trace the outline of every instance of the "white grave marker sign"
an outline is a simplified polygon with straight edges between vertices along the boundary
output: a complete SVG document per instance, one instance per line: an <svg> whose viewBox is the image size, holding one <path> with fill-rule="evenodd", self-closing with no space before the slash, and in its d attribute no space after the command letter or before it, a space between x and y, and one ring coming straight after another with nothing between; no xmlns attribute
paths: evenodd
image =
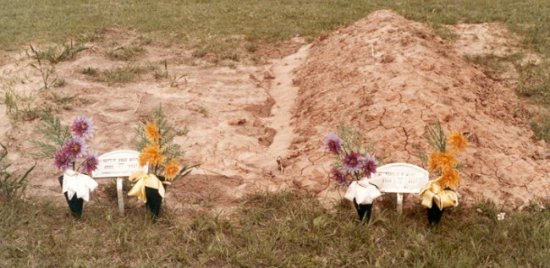
<svg viewBox="0 0 550 268"><path fill-rule="evenodd" d="M116 178L118 205L120 214L124 215L123 185L123 177L128 177L133 173L139 171L148 172L148 165L142 166L139 165L139 152L132 150L116 150L103 154L98 157L98 168L92 172L92 177L97 178Z"/></svg>
<svg viewBox="0 0 550 268"><path fill-rule="evenodd" d="M98 168L92 173L92 177L96 178L117 177L127 177L133 173L139 171L148 172L148 166L139 166L139 152L132 150L116 150L103 154L98 157Z"/></svg>
<svg viewBox="0 0 550 268"><path fill-rule="evenodd" d="M377 168L377 171L369 181L371 183L377 186L381 192L393 193L397 193L398 212L402 212L402 204L403 198L402 193L419 193L422 187L425 186L429 179L429 172L422 168L408 163L391 163Z"/></svg>

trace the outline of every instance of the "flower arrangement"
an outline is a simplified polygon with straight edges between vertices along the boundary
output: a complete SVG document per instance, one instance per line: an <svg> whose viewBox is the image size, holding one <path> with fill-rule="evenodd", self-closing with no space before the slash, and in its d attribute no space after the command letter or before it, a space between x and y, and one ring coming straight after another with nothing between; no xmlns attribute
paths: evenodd
<svg viewBox="0 0 550 268"><path fill-rule="evenodd" d="M173 181L189 174L194 166L185 166L180 163L184 153L180 146L174 143L174 138L178 136L183 135L186 131L178 131L169 124L161 107L158 107L155 111L145 122L140 124L137 129L138 138L137 145L137 150L140 152L139 159L140 166L149 165L149 174L142 172L133 173L129 178L129 180L136 183L127 195L134 196L147 204L155 216L158 216L161 202L165 192L165 185L169 185ZM147 194L149 190L151 194Z"/></svg>
<svg viewBox="0 0 550 268"><path fill-rule="evenodd" d="M453 130L447 138L439 122L434 126L427 127L428 141L433 150L428 157L428 168L429 172L438 176L436 179L429 181L426 185L420 192L420 196L422 200L422 205L429 209L429 218L431 223L438 223L441 216L439 212L446 208L458 206L458 195L456 191L459 185L460 177L458 170L457 171L458 163L455 157L467 148L468 143L465 137L460 133Z"/></svg>
<svg viewBox="0 0 550 268"><path fill-rule="evenodd" d="M97 168L98 162L97 154L88 148L86 141L91 138L95 130L91 119L85 116L81 116L74 119L70 127L71 135L56 152L54 158L54 165L60 170L64 171L70 169L84 173L89 174ZM79 159L82 159L79 166L76 165Z"/></svg>
<svg viewBox="0 0 550 268"><path fill-rule="evenodd" d="M33 141L38 150L34 155L40 158L53 158L55 167L59 170L63 172L63 176L59 177L63 192L74 215L78 217L81 215L83 201L89 201L90 192L94 191L99 184L88 175L98 167L98 159L96 153L85 143L92 137L95 130L92 120L85 116L76 117L70 126L63 125L58 118L50 114L42 115L43 124L40 129L47 141Z"/></svg>
<svg viewBox="0 0 550 268"><path fill-rule="evenodd" d="M331 177L340 185L348 185L353 181L358 181L365 177L370 178L372 174L376 173L377 161L374 155L368 152L370 148L363 145L360 135L354 130L346 127L338 127L338 134L334 133L329 133L324 140L324 145L327 151L331 153L335 156L335 161L331 170Z"/></svg>
<svg viewBox="0 0 550 268"><path fill-rule="evenodd" d="M379 197L381 194L376 185L370 183L369 179L376 171L378 163L374 154L370 153L372 146L365 146L359 133L351 128L341 126L338 129L338 134L334 133L330 133L325 137L324 142L325 149L329 152L333 154L335 159L331 171L331 177L341 186L349 186L344 197L353 202L361 221L369 220L373 202L375 198Z"/></svg>

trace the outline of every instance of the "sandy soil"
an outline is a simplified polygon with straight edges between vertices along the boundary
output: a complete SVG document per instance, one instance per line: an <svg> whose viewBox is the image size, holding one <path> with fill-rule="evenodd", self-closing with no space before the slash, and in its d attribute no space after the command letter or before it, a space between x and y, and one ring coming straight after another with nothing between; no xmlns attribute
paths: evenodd
<svg viewBox="0 0 550 268"><path fill-rule="evenodd" d="M272 191L291 188L312 192L328 203L341 195L327 176L331 158L321 149L321 140L340 123L351 124L364 131L366 141L374 141L377 155L384 155L386 162L403 161L421 165L415 152L428 146L423 137L425 125L440 119L446 128L467 132L471 146L461 158L465 165L462 172L463 181L460 191L465 202L482 199L519 206L540 197L548 197L550 181L550 152L547 143L535 140L526 120L515 113L519 102L512 90L503 86L463 60L458 50L470 43L449 45L443 41L426 25L409 21L390 11L378 11L348 27L327 35L289 55L278 51L273 55L287 55L269 60L266 65L220 67L192 57L191 52L179 47L166 47L145 44L145 53L129 63L110 59L105 55L115 40L118 46L138 41L140 35L115 29L105 32L102 40L91 44L73 60L56 64L56 74L66 80L64 87L49 89L60 94L75 97L74 102L59 109L58 113L65 123L81 113L92 117L98 130L91 145L99 153L117 149L133 148L134 126L161 103L174 125L189 130L187 135L176 140L186 151L185 162L202 164L191 175L175 183L169 191L168 203L178 209L207 206L218 210L230 207L242 196L255 191ZM11 157L18 167L32 163L30 141L41 136L37 132L38 120L11 123L4 114L5 105L0 105L1 140L12 148ZM22 53L2 53L0 80L3 89L36 94L40 84L39 74L29 66L31 60ZM81 73L82 68L94 67L101 71L129 64L148 66L151 70L142 74L133 82L121 84L109 84ZM29 195L53 196L63 202L55 177L59 175L50 161L39 161L30 182ZM164 62L168 63L168 78L155 78L155 72L164 71Z"/></svg>

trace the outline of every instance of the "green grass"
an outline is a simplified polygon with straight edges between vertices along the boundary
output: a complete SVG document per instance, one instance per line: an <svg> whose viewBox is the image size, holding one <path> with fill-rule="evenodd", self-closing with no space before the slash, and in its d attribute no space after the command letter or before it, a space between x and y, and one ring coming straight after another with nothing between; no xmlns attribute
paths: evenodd
<svg viewBox="0 0 550 268"><path fill-rule="evenodd" d="M468 22L472 23L492 21L506 22L513 28L526 36L526 43L541 53L550 53L549 36L550 2L543 0L531 0L525 1L503 0L488 1L476 0L401 0L393 1L371 0L323 0L311 1L289 0L282 1L224 0L215 1L189 0L180 1L172 0L161 1L145 0L114 1L100 0L69 2L59 0L39 1L24 0L18 1L1 0L0 4L3 8L0 12L0 44L9 47L23 45L36 40L63 42L70 38L88 38L105 28L115 26L136 29L141 32L152 33L158 39L165 39L189 42L214 50L218 47L229 47L255 40L274 41L285 40L295 35L313 37L342 25L346 25L377 9L387 8L395 10L409 18L434 24L453 24L459 22Z"/></svg>
<svg viewBox="0 0 550 268"><path fill-rule="evenodd" d="M389 207L374 215L370 225L359 225L355 213L348 205L339 205L331 212L321 209L315 198L284 193L255 195L245 199L237 210L229 217L189 211L183 221L175 220L173 211L166 211L157 223L152 224L143 206L130 206L125 217L118 217L114 201L95 200L85 206L83 219L75 221L68 215L67 206L56 206L48 202L32 200L0 204L0 267L25 266L91 266L98 267L131 266L254 267L366 267L381 266L407 267L418 266L441 267L518 266L542 267L550 262L550 211L537 209L521 212L508 212L505 221L496 221L496 214L501 211L488 202L472 207L460 207L445 213L440 226L429 228L422 208L398 216L393 207ZM386 207L382 202L379 207Z"/></svg>
<svg viewBox="0 0 550 268"><path fill-rule="evenodd" d="M110 85L120 83L127 83L135 81L140 75L150 71L153 66L147 66L147 67L135 65L125 65L127 66L118 67L111 69L106 70L102 72L99 78L100 81L108 83Z"/></svg>
<svg viewBox="0 0 550 268"><path fill-rule="evenodd" d="M114 60L128 61L132 60L145 53L145 49L143 47L139 46L129 45L131 46L119 46L110 50L106 53L108 57Z"/></svg>

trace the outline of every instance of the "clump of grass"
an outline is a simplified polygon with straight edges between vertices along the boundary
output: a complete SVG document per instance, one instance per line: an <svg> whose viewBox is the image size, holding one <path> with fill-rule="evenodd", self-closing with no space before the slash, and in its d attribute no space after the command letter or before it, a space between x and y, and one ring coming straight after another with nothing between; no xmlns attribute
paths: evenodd
<svg viewBox="0 0 550 268"><path fill-rule="evenodd" d="M395 266L404 267L419 266L442 267L451 266L468 267L491 266L545 266L550 246L550 210L507 211L506 220L498 221L495 216L501 210L492 203L483 202L473 207L461 207L447 211L438 227L428 228L424 209L409 210L400 216L394 209L378 204L371 225L362 225L355 221L356 215L348 202L337 205L333 211L324 210L314 197L283 192L253 195L243 200L241 206L228 217L193 211L186 212L184 223L176 220L174 212L168 209L155 225L151 222L143 207L129 203L126 216L119 217L114 203L110 200L95 199L86 205L87 215L79 221L73 220L68 213L66 206L57 206L50 202L35 200L0 205L0 236L4 238L0 246L0 260L4 266L114 266L126 265L149 266L180 266L203 267L240 266L263 267L345 267Z"/></svg>
<svg viewBox="0 0 550 268"><path fill-rule="evenodd" d="M546 62L537 65L531 64L521 67L520 68L520 84L518 90L521 95L526 97L535 99L539 103L540 103L550 108L550 72L547 70L550 70L550 62Z"/></svg>
<svg viewBox="0 0 550 268"><path fill-rule="evenodd" d="M535 134L535 136L539 139L547 141L545 142L550 142L550 115L547 114L535 119L531 122L531 126Z"/></svg>
<svg viewBox="0 0 550 268"><path fill-rule="evenodd" d="M112 49L106 52L106 55L111 59L115 60L128 61L132 60L141 55L145 53L145 49L141 46L131 45L127 45L129 46L119 46Z"/></svg>
<svg viewBox="0 0 550 268"><path fill-rule="evenodd" d="M496 80L500 80L500 75L508 70L506 68L514 67L517 63L522 57L522 55L518 53L504 56L499 56L494 54L478 55L464 55L465 60L478 65L482 66L486 75Z"/></svg>
<svg viewBox="0 0 550 268"><path fill-rule="evenodd" d="M11 170L10 166L12 165L7 158L8 154L8 149L2 144L0 144L1 148L0 155L0 201L5 200L8 202L12 202L21 197L27 185L27 176L31 173L35 166L35 165L28 169L23 173L15 172Z"/></svg>
<svg viewBox="0 0 550 268"><path fill-rule="evenodd" d="M149 69L145 67L136 65L125 65L127 66L117 67L113 69L106 70L101 73L100 80L109 84L124 83L132 82L140 75L146 73Z"/></svg>
<svg viewBox="0 0 550 268"><path fill-rule="evenodd" d="M63 44L60 46L51 46L45 49L39 49L35 48L31 45L32 56L31 57L38 61L47 61L51 64L56 64L62 61L71 60L75 57L77 53L86 49L88 49L84 45L79 43L75 43L71 40L68 44Z"/></svg>
<svg viewBox="0 0 550 268"><path fill-rule="evenodd" d="M34 94L29 94L19 93L13 90L9 89L4 92L3 104L6 106L6 113L9 118L14 122L21 121L30 121L35 119L39 117L39 114L45 110L49 110L49 107L37 105L36 98Z"/></svg>
<svg viewBox="0 0 550 268"><path fill-rule="evenodd" d="M60 93L52 92L51 92L45 96L46 100L51 102L54 106L65 110L69 110L73 108L72 107L77 98L75 97L77 96L71 96Z"/></svg>
<svg viewBox="0 0 550 268"><path fill-rule="evenodd" d="M90 76L95 77L99 75L99 72L97 68L91 67L87 67L82 69L81 68L80 73Z"/></svg>

